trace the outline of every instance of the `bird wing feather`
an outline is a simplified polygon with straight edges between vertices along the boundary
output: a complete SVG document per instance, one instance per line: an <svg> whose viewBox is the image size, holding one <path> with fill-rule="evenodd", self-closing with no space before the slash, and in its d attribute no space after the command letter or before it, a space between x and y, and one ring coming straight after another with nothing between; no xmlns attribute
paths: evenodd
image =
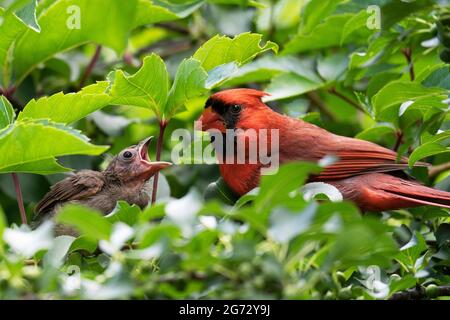
<svg viewBox="0 0 450 320"><path fill-rule="evenodd" d="M50 190L36 206L35 211L38 214L51 211L57 203L65 202L75 200L81 200L92 196L98 193L102 189L105 183L103 173L89 170L84 170L59 182L52 186Z"/></svg>
<svg viewBox="0 0 450 320"><path fill-rule="evenodd" d="M279 148L284 152L284 160L296 160L317 161L326 156L334 156L338 159L333 163L329 165L318 175L312 177L312 180L331 180L342 179L357 175L378 172L387 172L408 169L408 160L405 156L398 159L398 153L368 141L335 135L323 129L311 124L291 119L291 126L286 126L284 141L289 141ZM428 166L428 163L418 162L414 166Z"/></svg>

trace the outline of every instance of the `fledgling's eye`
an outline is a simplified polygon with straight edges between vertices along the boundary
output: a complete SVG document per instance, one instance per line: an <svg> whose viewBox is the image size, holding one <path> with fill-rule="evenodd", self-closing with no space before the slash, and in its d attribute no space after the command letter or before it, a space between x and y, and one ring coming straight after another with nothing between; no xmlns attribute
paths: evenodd
<svg viewBox="0 0 450 320"><path fill-rule="evenodd" d="M231 109L232 113L236 114L240 112L242 110L242 106L237 104L236 104L232 106Z"/></svg>
<svg viewBox="0 0 450 320"><path fill-rule="evenodd" d="M128 151L125 151L123 154L123 158L126 159L130 159L134 156L132 152Z"/></svg>

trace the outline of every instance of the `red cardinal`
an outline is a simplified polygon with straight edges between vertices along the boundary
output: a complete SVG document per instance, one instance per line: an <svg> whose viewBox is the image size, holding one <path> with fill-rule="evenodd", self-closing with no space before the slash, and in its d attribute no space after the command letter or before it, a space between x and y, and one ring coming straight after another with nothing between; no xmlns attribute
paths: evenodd
<svg viewBox="0 0 450 320"><path fill-rule="evenodd" d="M324 169L319 175L310 178L310 181L321 181L334 185L342 194L345 199L352 200L364 211L381 211L425 205L430 205L450 208L450 193L424 186L406 176L402 171L408 167L407 158L402 158L398 162L396 152L367 141L335 135L312 124L277 113L270 109L260 98L269 94L257 90L249 89L232 89L216 93L207 100L205 110L199 120L203 130L216 129L224 133L226 129L279 129L279 159L281 164L291 161L299 160L316 162L327 155L336 156L338 160ZM242 195L259 185L261 164L255 164L219 164L222 177L235 193ZM426 164L417 162L416 166L426 166Z"/></svg>

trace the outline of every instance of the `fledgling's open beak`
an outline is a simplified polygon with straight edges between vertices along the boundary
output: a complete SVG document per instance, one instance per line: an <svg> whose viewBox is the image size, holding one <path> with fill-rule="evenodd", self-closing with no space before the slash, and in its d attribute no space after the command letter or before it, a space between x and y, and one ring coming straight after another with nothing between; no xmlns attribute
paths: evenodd
<svg viewBox="0 0 450 320"><path fill-rule="evenodd" d="M152 176L157 172L167 167L172 165L172 163L171 162L159 161L152 162L149 157L148 154L148 150L153 137L149 137L138 144L138 151L140 159L140 163L144 166L143 170L146 176L150 177Z"/></svg>
<svg viewBox="0 0 450 320"><path fill-rule="evenodd" d="M220 115L212 110L212 107L207 107L199 118L196 123L195 129L205 131L211 129L216 129L223 132L226 130L223 119L220 116Z"/></svg>

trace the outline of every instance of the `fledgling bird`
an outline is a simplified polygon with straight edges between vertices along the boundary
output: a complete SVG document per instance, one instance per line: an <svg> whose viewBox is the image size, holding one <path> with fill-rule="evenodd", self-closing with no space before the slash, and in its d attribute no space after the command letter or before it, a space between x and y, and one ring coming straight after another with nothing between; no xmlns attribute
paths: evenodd
<svg viewBox="0 0 450 320"><path fill-rule="evenodd" d="M342 194L345 199L352 200L364 211L380 211L427 205L450 208L450 193L427 187L407 177L403 170L408 168L407 158L403 157L398 162L396 152L367 141L336 135L312 124L277 113L262 102L262 98L268 94L261 91L250 89L229 89L214 94L207 100L204 111L199 119L202 130L215 129L225 133L225 129L279 129L279 164L299 160L315 162L328 155L337 156L337 161L327 167L318 175L311 177L309 181L320 181L334 185ZM259 185L260 170L263 166L259 160L256 164L220 163L219 167L222 177L235 193L242 195ZM428 166L424 163L416 163L416 166Z"/></svg>
<svg viewBox="0 0 450 320"><path fill-rule="evenodd" d="M142 141L137 145L126 148L113 158L111 162L104 171L83 170L70 177L66 178L52 186L50 190L36 206L35 212L40 220L53 217L62 206L67 203L76 203L90 207L106 214L110 213L115 207L118 200L123 200L131 204L135 204L143 208L149 203L149 186L148 181L157 172L171 165L171 163L162 161L150 162L148 155L148 148L152 138L151 137ZM57 226L56 234L74 234L70 228L65 229L63 226Z"/></svg>

